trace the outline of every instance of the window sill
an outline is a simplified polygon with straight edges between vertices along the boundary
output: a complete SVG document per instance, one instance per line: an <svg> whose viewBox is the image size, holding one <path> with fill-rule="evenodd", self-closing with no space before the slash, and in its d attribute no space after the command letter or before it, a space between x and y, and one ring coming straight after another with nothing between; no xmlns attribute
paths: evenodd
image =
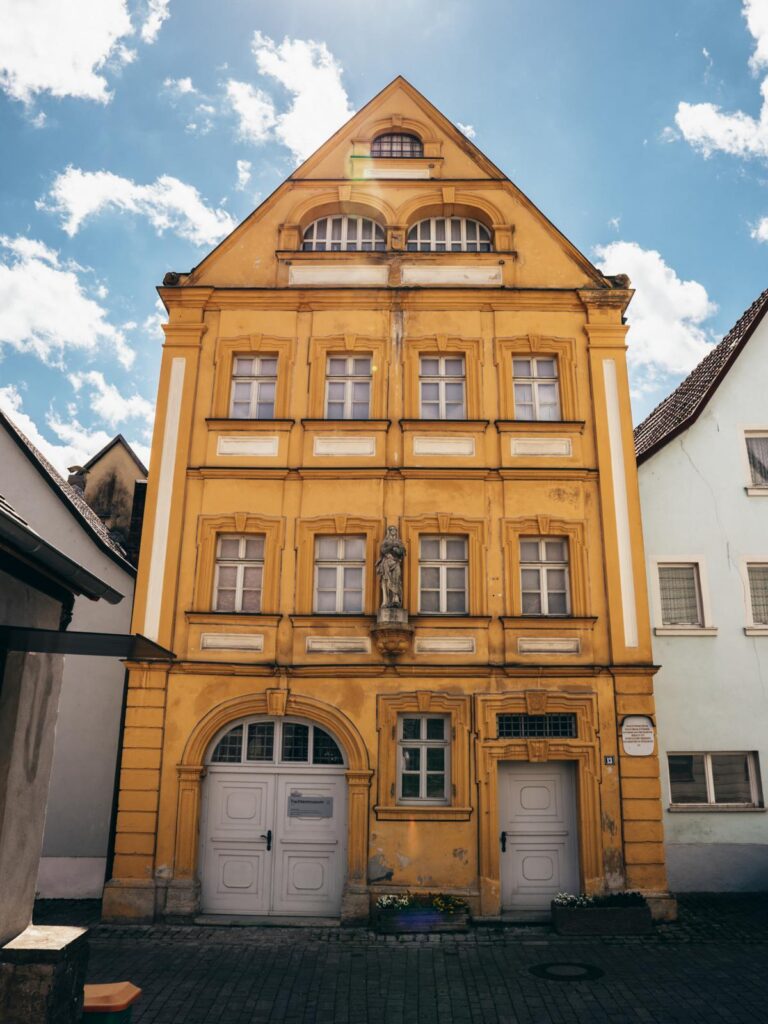
<svg viewBox="0 0 768 1024"><path fill-rule="evenodd" d="M713 637L718 635L718 627L669 627L655 627L653 631L655 636L673 636L696 637Z"/></svg>
<svg viewBox="0 0 768 1024"><path fill-rule="evenodd" d="M748 636L768 636L768 625L761 625L759 626L749 626L744 628L744 634Z"/></svg>
<svg viewBox="0 0 768 1024"><path fill-rule="evenodd" d="M667 808L668 813L716 813L720 812L731 813L765 813L766 807L761 806L734 804L670 804Z"/></svg>
<svg viewBox="0 0 768 1024"><path fill-rule="evenodd" d="M418 820L447 821L470 820L472 813L472 807L457 807L441 805L424 806L408 805L391 805L387 806L375 805L374 810L377 820Z"/></svg>
<svg viewBox="0 0 768 1024"><path fill-rule="evenodd" d="M745 492L748 496L755 497L768 497L768 487L745 487Z"/></svg>

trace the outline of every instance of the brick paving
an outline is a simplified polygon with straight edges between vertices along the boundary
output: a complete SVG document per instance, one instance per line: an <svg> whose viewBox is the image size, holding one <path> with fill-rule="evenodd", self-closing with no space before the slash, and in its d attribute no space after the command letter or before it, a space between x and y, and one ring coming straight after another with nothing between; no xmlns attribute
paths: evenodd
<svg viewBox="0 0 768 1024"><path fill-rule="evenodd" d="M194 926L107 926L98 924L97 902L40 901L34 919L40 923L82 923L92 926L89 982L131 980L144 990L134 1009L134 1024L369 1024L619 1024L756 1024L768 1020L768 893L749 896L684 896L679 923L658 925L652 938L567 938L554 935L545 927L474 929L466 935L379 936L363 929L198 927ZM553 980L532 975L529 968L546 963L575 963L597 968L603 975L593 980Z"/></svg>

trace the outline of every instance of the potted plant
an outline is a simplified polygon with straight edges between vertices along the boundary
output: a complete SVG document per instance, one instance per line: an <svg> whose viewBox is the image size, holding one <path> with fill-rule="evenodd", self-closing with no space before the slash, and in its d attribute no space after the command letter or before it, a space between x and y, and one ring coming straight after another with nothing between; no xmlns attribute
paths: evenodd
<svg viewBox="0 0 768 1024"><path fill-rule="evenodd" d="M594 895L558 893L551 904L553 927L558 934L603 935L636 935L649 934L652 930L652 921L650 909L645 898L641 893L628 891Z"/></svg>
<svg viewBox="0 0 768 1024"><path fill-rule="evenodd" d="M376 902L374 919L378 932L386 934L466 931L469 921L469 908L467 902L460 897L443 894L421 893L402 893L381 896Z"/></svg>

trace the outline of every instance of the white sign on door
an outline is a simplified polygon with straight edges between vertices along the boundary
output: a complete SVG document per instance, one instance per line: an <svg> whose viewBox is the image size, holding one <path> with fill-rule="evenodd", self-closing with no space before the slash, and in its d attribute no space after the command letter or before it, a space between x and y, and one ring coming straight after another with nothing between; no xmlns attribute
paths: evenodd
<svg viewBox="0 0 768 1024"><path fill-rule="evenodd" d="M626 756L651 756L654 752L655 744L654 729L652 721L648 716L634 716L625 717L622 724L622 742Z"/></svg>

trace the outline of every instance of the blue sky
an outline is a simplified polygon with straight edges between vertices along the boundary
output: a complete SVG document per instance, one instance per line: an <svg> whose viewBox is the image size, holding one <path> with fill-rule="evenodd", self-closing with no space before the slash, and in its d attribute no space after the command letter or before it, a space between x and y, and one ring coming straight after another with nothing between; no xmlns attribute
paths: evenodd
<svg viewBox="0 0 768 1024"><path fill-rule="evenodd" d="M630 361L635 419L642 418L706 352L768 283L768 109L760 120L768 79L768 0L645 0L644 4L596 0L323 0L220 0L0 0L0 141L0 402L60 467L87 458L119 430L147 457L161 341L155 287L168 269L187 270L291 172L297 161L398 74L403 74L485 151L574 243L610 273L628 272L638 292L630 308Z"/></svg>

